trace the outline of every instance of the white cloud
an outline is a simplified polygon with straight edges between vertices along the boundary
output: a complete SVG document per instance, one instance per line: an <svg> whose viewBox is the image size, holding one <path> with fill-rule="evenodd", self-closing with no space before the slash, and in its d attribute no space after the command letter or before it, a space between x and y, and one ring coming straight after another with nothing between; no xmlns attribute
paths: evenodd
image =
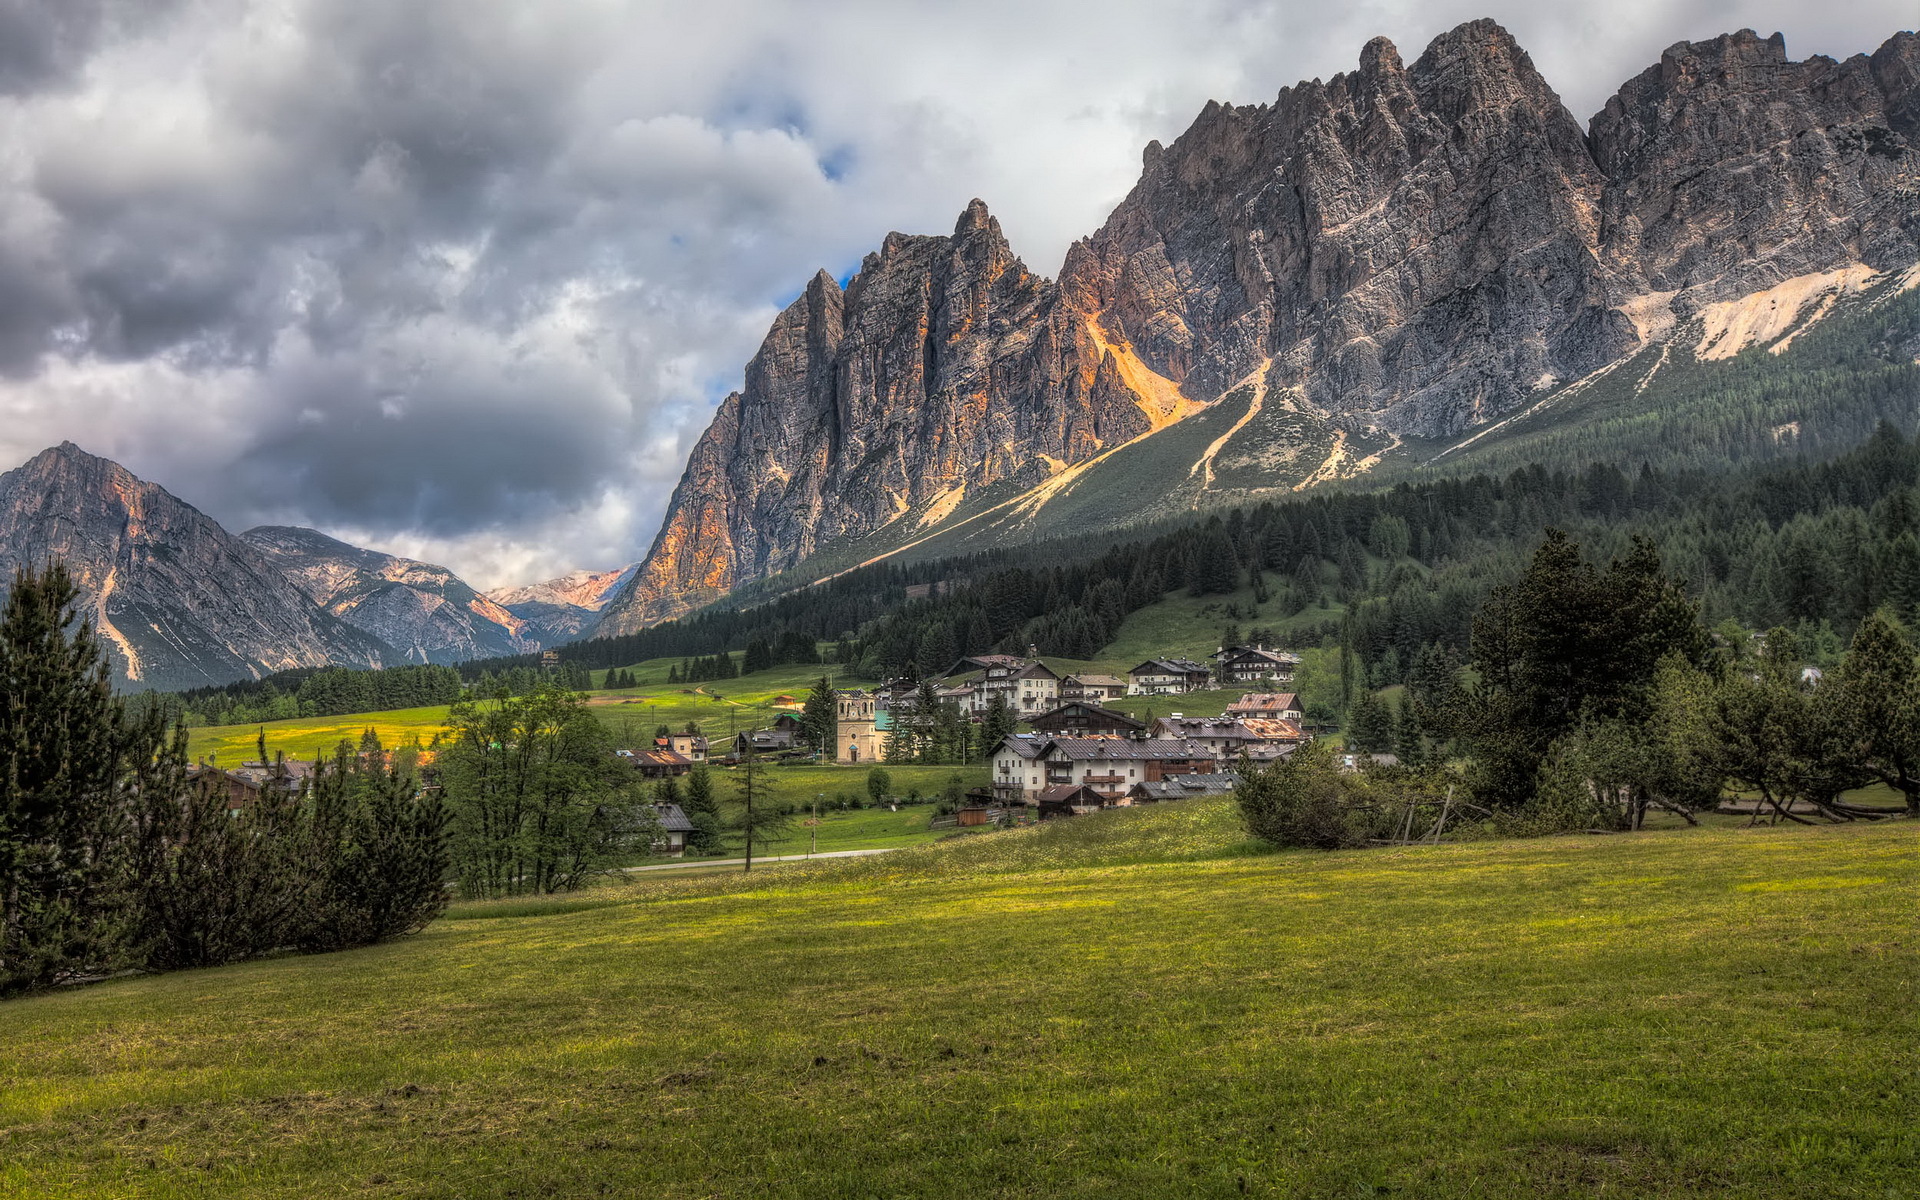
<svg viewBox="0 0 1920 1200"><path fill-rule="evenodd" d="M0 23L0 254L0 465L65 438L120 459L236 528L264 519L311 524L364 544L445 562L483 586L626 561L645 550L689 447L781 305L820 265L843 275L890 230L944 232L971 196L985 198L1032 269L1053 274L1071 240L1091 232L1134 181L1145 141L1177 137L1208 98L1259 103L1294 81L1349 69L1367 37L1389 35L1410 59L1435 34L1473 16L1503 20L1582 120L1669 44L1745 27L1784 31L1795 57L1868 51L1913 17L1910 0L1812 8L1804 4L1626 1L1605 7L1472 2L1065 3L1060 0L822 0L812 3L441 0L382 6L347 0L205 0L168 5L53 0Z"/></svg>

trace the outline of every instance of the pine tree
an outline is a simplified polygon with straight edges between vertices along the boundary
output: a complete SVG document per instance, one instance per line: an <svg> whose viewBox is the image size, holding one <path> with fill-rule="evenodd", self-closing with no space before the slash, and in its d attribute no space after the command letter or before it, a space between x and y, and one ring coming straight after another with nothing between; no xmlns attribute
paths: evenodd
<svg viewBox="0 0 1920 1200"><path fill-rule="evenodd" d="M756 753L749 751L737 769L733 781L736 791L734 806L726 825L727 829L741 837L744 847L744 871L750 871L755 850L785 840L792 830L792 815L782 812L772 801L771 788L766 769Z"/></svg>

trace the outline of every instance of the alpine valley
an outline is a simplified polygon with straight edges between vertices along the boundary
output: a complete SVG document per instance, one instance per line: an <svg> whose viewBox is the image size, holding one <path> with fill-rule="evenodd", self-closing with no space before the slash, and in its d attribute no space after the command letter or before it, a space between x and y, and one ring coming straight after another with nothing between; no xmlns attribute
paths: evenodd
<svg viewBox="0 0 1920 1200"><path fill-rule="evenodd" d="M1331 485L1374 486L1425 473L1606 461L1671 465L1681 453L1730 461L1856 445L1884 417L1911 431L1916 411L1915 283L1920 283L1920 36L1899 32L1870 54L1792 61L1781 38L1741 32L1671 47L1581 127L1505 29L1483 19L1444 33L1409 65L1384 37L1367 43L1353 72L1286 88L1268 105L1209 105L1172 145L1148 144L1140 181L1098 232L1072 246L1055 280L1036 275L1015 256L983 202L970 203L950 236L889 235L844 287L822 271L781 315L694 450L651 550L602 618L601 634L630 633L766 579L759 592L896 555L927 556L1089 533ZM1835 402L1835 377L1878 379Z"/></svg>

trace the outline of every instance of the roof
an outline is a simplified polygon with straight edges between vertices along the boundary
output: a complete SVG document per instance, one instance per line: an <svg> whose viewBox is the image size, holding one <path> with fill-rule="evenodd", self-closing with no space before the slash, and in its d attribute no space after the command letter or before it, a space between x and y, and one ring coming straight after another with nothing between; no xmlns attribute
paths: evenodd
<svg viewBox="0 0 1920 1200"><path fill-rule="evenodd" d="M941 678L949 678L994 666L1010 667L1027 663L1025 659L1013 655L985 654L986 655L964 656L957 660L946 672L942 673Z"/></svg>
<svg viewBox="0 0 1920 1200"><path fill-rule="evenodd" d="M1228 705L1226 710L1229 715L1260 711L1282 711L1299 709L1298 695L1294 693L1249 693Z"/></svg>
<svg viewBox="0 0 1920 1200"><path fill-rule="evenodd" d="M1190 774L1169 776L1161 780L1136 784L1131 791L1141 797L1160 800L1185 798L1190 796L1223 794L1232 791L1240 782L1239 774L1230 771L1211 774Z"/></svg>
<svg viewBox="0 0 1920 1200"><path fill-rule="evenodd" d="M1261 740L1267 742L1297 741L1304 740L1305 735L1296 723L1290 720L1275 718L1245 718L1240 723Z"/></svg>
<svg viewBox="0 0 1920 1200"><path fill-rule="evenodd" d="M656 818L662 830L666 832L692 832L695 828L678 804L670 803L655 803L654 808Z"/></svg>
<svg viewBox="0 0 1920 1200"><path fill-rule="evenodd" d="M1005 738L995 752L1005 749L1010 749L1024 759L1034 759L1040 757L1049 743L1049 739L1028 734L1013 734Z"/></svg>
<svg viewBox="0 0 1920 1200"><path fill-rule="evenodd" d="M1146 728L1144 723L1128 715L1086 701L1070 701L1050 711L1031 718L1029 723L1038 728L1041 723L1076 709L1086 715L1100 718L1110 723L1121 724L1140 731Z"/></svg>
<svg viewBox="0 0 1920 1200"><path fill-rule="evenodd" d="M1083 686L1124 686L1126 681L1116 676L1100 674L1077 674L1067 676L1066 679L1071 680Z"/></svg>
<svg viewBox="0 0 1920 1200"><path fill-rule="evenodd" d="M736 745L743 741L754 748L766 748L781 749L790 748L795 745L798 735L794 730L777 728L743 732L736 737Z"/></svg>
<svg viewBox="0 0 1920 1200"><path fill-rule="evenodd" d="M1070 803L1084 795L1092 795L1097 803L1102 799L1099 794L1086 785L1061 784L1047 787L1036 794L1038 802L1044 804Z"/></svg>
<svg viewBox="0 0 1920 1200"><path fill-rule="evenodd" d="M1254 658L1279 664L1290 665L1298 665L1301 661L1300 656L1285 652L1268 650L1262 647L1235 646L1219 649L1213 657L1221 660Z"/></svg>
<svg viewBox="0 0 1920 1200"><path fill-rule="evenodd" d="M1211 669L1205 665L1191 660L1178 658L1147 660L1129 671L1129 675L1134 675L1151 673L1158 674L1210 674Z"/></svg>
<svg viewBox="0 0 1920 1200"><path fill-rule="evenodd" d="M692 766L692 759L671 750L655 749L637 751L615 751L622 757L631 759L636 767L659 766Z"/></svg>
<svg viewBox="0 0 1920 1200"><path fill-rule="evenodd" d="M1058 755L1074 761L1135 761L1153 759L1212 758L1212 752L1186 739L1139 739L1123 737L1090 737L1080 738L1063 737L1051 739L1044 750L1047 756Z"/></svg>

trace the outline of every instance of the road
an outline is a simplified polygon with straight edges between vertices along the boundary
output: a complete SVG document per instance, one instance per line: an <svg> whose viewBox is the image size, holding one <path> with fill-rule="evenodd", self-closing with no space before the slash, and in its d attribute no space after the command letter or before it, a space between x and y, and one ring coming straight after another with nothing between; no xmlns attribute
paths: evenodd
<svg viewBox="0 0 1920 1200"><path fill-rule="evenodd" d="M755 864L869 856L892 852L906 847L882 847L876 848L822 852L810 855L805 854L774 856L755 856ZM706 867L742 866L747 861L743 858L716 860L695 860L624 868L628 873Z"/></svg>

